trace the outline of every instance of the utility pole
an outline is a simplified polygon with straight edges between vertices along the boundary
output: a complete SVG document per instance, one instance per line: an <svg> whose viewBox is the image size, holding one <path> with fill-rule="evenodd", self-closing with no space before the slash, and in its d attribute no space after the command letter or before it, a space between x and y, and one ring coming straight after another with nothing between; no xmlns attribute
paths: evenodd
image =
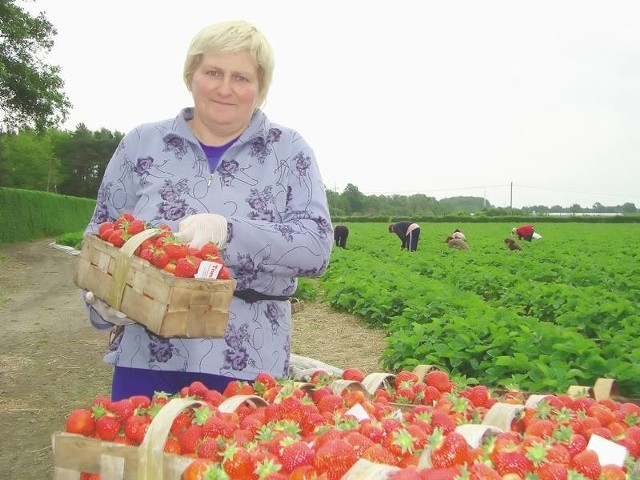
<svg viewBox="0 0 640 480"><path fill-rule="evenodd" d="M510 182L510 210L512 210L513 206L513 182Z"/></svg>

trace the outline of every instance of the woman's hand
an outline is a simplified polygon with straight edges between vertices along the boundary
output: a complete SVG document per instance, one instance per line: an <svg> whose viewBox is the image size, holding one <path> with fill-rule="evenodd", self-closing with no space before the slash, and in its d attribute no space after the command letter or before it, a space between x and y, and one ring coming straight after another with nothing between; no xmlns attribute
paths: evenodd
<svg viewBox="0 0 640 480"><path fill-rule="evenodd" d="M176 236L183 242L188 243L191 247L200 249L205 243L214 242L221 250L226 245L227 233L227 223L226 218L218 214L206 213L202 213L189 216L179 222L179 227Z"/></svg>

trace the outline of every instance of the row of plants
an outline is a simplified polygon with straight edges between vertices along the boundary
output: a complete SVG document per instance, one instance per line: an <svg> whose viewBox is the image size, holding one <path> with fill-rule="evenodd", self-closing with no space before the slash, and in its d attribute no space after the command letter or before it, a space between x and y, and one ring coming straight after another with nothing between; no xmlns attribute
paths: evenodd
<svg viewBox="0 0 640 480"><path fill-rule="evenodd" d="M523 251L514 252L505 248L503 240L511 231L503 224L425 224L418 252L400 251L398 238L388 234L385 224L353 224L347 249L334 249L329 269L321 280L328 301L337 308L362 316L370 326L388 329L388 346L382 356L383 365L393 371L424 363L444 366L454 374L487 385L504 387L515 384L528 391L565 391L570 385L591 385L600 377L616 378L626 396L640 396L640 340L640 310L637 306L640 267L637 250L629 240L636 234L634 225L545 224L541 240L523 244ZM462 228L472 247L468 251L450 250L443 240L455 228Z"/></svg>

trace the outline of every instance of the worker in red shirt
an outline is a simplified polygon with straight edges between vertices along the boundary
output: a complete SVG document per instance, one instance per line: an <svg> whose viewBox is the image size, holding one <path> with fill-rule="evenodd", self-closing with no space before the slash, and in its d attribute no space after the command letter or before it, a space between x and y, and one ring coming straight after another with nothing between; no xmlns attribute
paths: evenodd
<svg viewBox="0 0 640 480"><path fill-rule="evenodd" d="M523 225L512 229L512 235L517 236L519 240L523 240L531 242L533 238L540 238L539 234L534 237L535 232L533 225Z"/></svg>

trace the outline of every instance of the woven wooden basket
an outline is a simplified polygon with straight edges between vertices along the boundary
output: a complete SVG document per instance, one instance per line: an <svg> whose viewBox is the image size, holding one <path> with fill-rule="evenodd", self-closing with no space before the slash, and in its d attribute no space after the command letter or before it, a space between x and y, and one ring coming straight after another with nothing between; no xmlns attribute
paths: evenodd
<svg viewBox="0 0 640 480"><path fill-rule="evenodd" d="M82 250L77 259L73 281L78 287L91 291L99 298L156 334L165 337L222 337L227 327L228 311L236 284L235 280L220 280L181 278L164 271L132 254L144 240L157 233L156 229L148 229L131 238L119 249L91 234L84 237Z"/></svg>
<svg viewBox="0 0 640 480"><path fill-rule="evenodd" d="M174 398L165 405L153 419L140 446L131 446L64 432L55 432L52 437L52 443L54 458L54 480L79 480L81 472L86 472L100 474L101 480L179 480L184 470L195 459L190 456L182 456L165 453L164 446L174 420L179 413L187 408L208 405L197 400L185 398ZM266 402L261 397L253 395L237 395L228 398L218 406L219 412L233 413L240 405L245 403L254 407L265 406Z"/></svg>

